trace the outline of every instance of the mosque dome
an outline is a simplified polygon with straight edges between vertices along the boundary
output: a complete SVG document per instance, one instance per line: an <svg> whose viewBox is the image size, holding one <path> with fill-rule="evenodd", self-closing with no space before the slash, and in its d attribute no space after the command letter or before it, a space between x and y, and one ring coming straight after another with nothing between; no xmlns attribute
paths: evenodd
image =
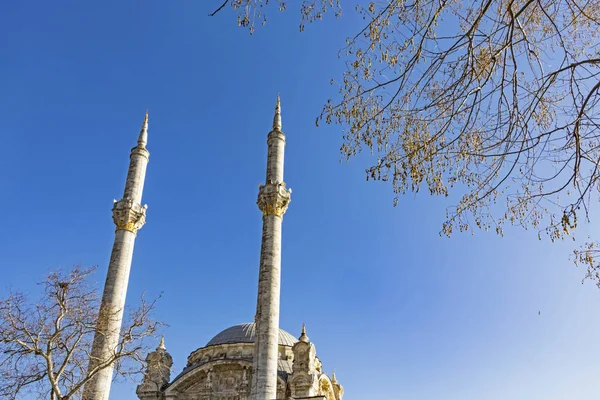
<svg viewBox="0 0 600 400"><path fill-rule="evenodd" d="M256 328L255 323L243 323L245 324L236 325L228 328L220 332L209 341L206 346L209 346L225 344L244 343L255 343ZM282 346L292 346L298 341L295 337L289 333L279 328L279 334L278 343Z"/></svg>

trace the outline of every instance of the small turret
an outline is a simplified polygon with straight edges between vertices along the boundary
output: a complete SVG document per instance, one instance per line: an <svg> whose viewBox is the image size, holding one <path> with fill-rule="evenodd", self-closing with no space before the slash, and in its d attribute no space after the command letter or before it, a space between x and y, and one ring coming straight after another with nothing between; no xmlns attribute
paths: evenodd
<svg viewBox="0 0 600 400"><path fill-rule="evenodd" d="M336 376L335 371L333 371L331 377L331 382L332 386L335 396L336 400L342 400L344 392L343 386L338 382Z"/></svg>
<svg viewBox="0 0 600 400"><path fill-rule="evenodd" d="M161 339L159 344L155 351L148 354L146 358L147 367L141 384L136 388L136 392L140 400L159 399L163 399L162 392L163 387L169 383L170 379L170 372L173 361L171 356L166 349L163 336Z"/></svg>
<svg viewBox="0 0 600 400"><path fill-rule="evenodd" d="M289 381L291 392L293 398L303 398L317 396L319 392L320 361L316 355L316 347L310 342L306 332L306 327L303 323L301 334L298 340L292 348L294 356L292 366L292 371Z"/></svg>

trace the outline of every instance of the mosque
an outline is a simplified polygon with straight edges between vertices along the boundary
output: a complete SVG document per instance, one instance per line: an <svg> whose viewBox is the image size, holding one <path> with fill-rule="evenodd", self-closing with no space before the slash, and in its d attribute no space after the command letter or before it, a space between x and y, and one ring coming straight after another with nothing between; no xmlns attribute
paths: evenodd
<svg viewBox="0 0 600 400"><path fill-rule="evenodd" d="M291 199L291 192L283 181L285 136L282 130L280 100L278 95L272 129L267 138L268 149L266 179L265 184L260 186L257 204L262 213L263 224L256 314L253 322L232 326L218 333L204 346L192 351L183 370L172 378L171 369L173 362L162 338L157 349L146 356L147 366L142 382L136 390L139 400L342 400L344 390L333 372L329 377L323 370L314 345L308 338L304 324L299 338L279 328L279 312L281 261L281 234L283 218ZM106 358L117 343L121 325L136 233L144 225L146 206L140 205L149 155L146 147L148 136L148 115L147 113L136 145L132 150L123 199L114 202L113 219L116 225L115 238L105 285L89 368L94 368ZM86 385L83 396L84 400L108 400L113 370L107 367Z"/></svg>

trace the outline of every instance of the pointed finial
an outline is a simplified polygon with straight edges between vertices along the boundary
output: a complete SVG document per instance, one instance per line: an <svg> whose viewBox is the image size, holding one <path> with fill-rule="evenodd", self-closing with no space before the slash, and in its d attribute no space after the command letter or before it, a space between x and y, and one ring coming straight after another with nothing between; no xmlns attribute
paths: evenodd
<svg viewBox="0 0 600 400"><path fill-rule="evenodd" d="M138 146L144 149L147 143L147 139L148 119L148 111L147 109L140 133L138 140Z"/></svg>
<svg viewBox="0 0 600 400"><path fill-rule="evenodd" d="M160 342L157 348L157 350L166 350L164 339L164 335L162 335L161 338Z"/></svg>
<svg viewBox="0 0 600 400"><path fill-rule="evenodd" d="M306 326L303 322L302 327L301 336L299 337L299 341L305 342L309 342L309 339L307 335L306 334Z"/></svg>
<svg viewBox="0 0 600 400"><path fill-rule="evenodd" d="M336 374L335 375L335 370L332 371L331 381L333 384L337 383Z"/></svg>
<svg viewBox="0 0 600 400"><path fill-rule="evenodd" d="M277 99L274 118L273 123L273 130L276 131L281 131L282 126L281 117L280 96L278 93Z"/></svg>

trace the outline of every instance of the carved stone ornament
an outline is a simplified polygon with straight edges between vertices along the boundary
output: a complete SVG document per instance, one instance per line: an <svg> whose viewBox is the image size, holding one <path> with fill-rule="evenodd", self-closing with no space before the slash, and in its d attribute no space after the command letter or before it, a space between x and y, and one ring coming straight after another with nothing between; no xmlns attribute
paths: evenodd
<svg viewBox="0 0 600 400"><path fill-rule="evenodd" d="M161 392L162 388L170 382L170 372L173 362L171 355L163 348L158 347L155 351L148 354L146 358L146 370L144 374L142 383L135 389L140 399L154 399L158 397L157 394Z"/></svg>
<svg viewBox="0 0 600 400"><path fill-rule="evenodd" d="M117 230L126 230L135 234L145 223L145 215L147 207L136 203L129 199L122 199L116 202L115 202L112 210L113 214L113 219Z"/></svg>
<svg viewBox="0 0 600 400"><path fill-rule="evenodd" d="M260 185L257 203L258 207L263 213L263 215L274 215L282 217L286 211L291 200L291 190L287 189L284 182L279 183L270 182L265 185Z"/></svg>

